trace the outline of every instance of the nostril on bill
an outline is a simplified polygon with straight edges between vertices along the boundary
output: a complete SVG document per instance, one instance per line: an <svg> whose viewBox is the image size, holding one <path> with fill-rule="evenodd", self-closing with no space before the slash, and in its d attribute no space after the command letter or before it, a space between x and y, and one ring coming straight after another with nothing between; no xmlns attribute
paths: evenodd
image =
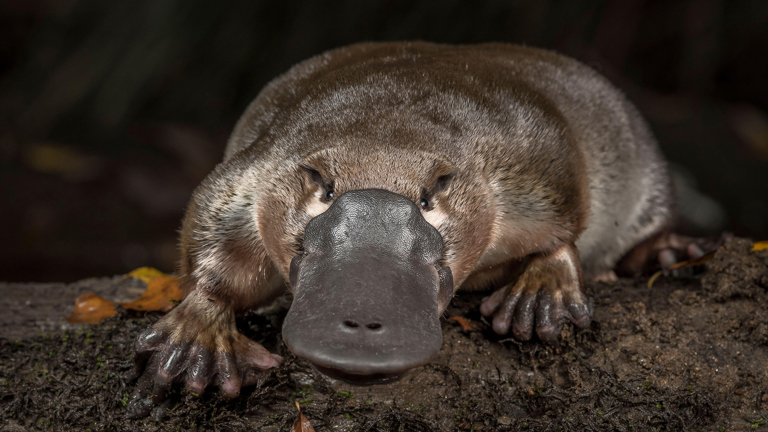
<svg viewBox="0 0 768 432"><path fill-rule="evenodd" d="M353 321L349 320L345 320L343 323L347 328L354 329L359 327L359 324Z"/></svg>
<svg viewBox="0 0 768 432"><path fill-rule="evenodd" d="M351 320L344 320L342 323L342 330L349 332L354 332L358 331L358 329L362 327L358 322ZM383 329L383 325L379 322L374 322L365 324L365 328L373 332L377 332Z"/></svg>

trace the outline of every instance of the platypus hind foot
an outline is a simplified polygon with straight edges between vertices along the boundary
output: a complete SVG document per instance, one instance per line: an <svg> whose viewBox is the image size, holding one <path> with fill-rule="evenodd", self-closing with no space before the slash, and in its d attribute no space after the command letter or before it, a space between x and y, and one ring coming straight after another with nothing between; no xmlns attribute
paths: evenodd
<svg viewBox="0 0 768 432"><path fill-rule="evenodd" d="M636 246L622 258L616 266L616 270L620 275L629 276L635 275L644 271L652 271L660 267L665 270L682 261L695 260L715 250L733 237L732 233L725 233L718 236L702 238L690 237L667 231L663 231L647 239Z"/></svg>

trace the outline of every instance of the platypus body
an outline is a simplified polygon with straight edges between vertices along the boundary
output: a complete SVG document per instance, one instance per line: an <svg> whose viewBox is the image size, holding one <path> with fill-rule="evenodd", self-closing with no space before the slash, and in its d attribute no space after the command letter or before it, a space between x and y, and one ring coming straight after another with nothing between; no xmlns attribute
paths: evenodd
<svg viewBox="0 0 768 432"><path fill-rule="evenodd" d="M137 371L143 372L131 405L132 416L146 415L171 384L178 382L199 393L212 384L234 397L263 370L280 364L282 359L236 331L234 314L269 304L289 287L294 297L282 331L287 347L330 376L362 384L389 382L427 361L439 350L442 340L439 318L457 289L496 289L481 305L481 313L492 318L494 331L528 341L535 332L541 340L555 343L564 322L586 328L592 312L581 278L610 277L618 261L659 236L670 225L672 204L668 171L646 123L621 93L594 70L572 59L543 50L504 44L449 46L426 43L365 43L334 50L302 62L269 84L249 106L229 139L224 159L195 192L183 221L181 279L188 296L173 310L140 336L137 342Z"/></svg>

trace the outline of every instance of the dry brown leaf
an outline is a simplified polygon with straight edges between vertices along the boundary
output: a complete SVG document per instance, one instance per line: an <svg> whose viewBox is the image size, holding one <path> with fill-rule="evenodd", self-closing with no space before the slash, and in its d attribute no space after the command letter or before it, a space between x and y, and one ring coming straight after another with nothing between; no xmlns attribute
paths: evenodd
<svg viewBox="0 0 768 432"><path fill-rule="evenodd" d="M768 239L767 241L763 241L755 242L750 250L753 251L768 250Z"/></svg>
<svg viewBox="0 0 768 432"><path fill-rule="evenodd" d="M182 298L182 291L179 285L178 278L171 276L161 276L152 278L148 283L145 292L137 299L131 302L119 303L122 307L128 310L145 311L156 311L167 312Z"/></svg>
<svg viewBox="0 0 768 432"><path fill-rule="evenodd" d="M299 414L290 432L316 432L312 426L309 421L301 412L300 406L297 400L295 403Z"/></svg>
<svg viewBox="0 0 768 432"><path fill-rule="evenodd" d="M176 277L170 276L150 267L141 267L125 275L127 277L133 277L148 283L145 291L140 297L132 301L118 304L125 309L139 311L154 311L167 312L180 300L183 294ZM117 314L114 303L99 296L94 293L86 293L76 299L74 312L66 321L75 324L95 324Z"/></svg>
<svg viewBox="0 0 768 432"><path fill-rule="evenodd" d="M74 313L66 319L68 323L75 324L95 324L117 314L117 312L113 303L101 297L94 293L85 293L76 298Z"/></svg>
<svg viewBox="0 0 768 432"><path fill-rule="evenodd" d="M462 327L464 331L469 332L473 331L474 329L472 325L469 320L463 317L459 316L456 316L448 318L448 320L453 320L460 324Z"/></svg>
<svg viewBox="0 0 768 432"><path fill-rule="evenodd" d="M153 279L157 277L163 277L170 276L154 268L150 267L141 267L132 271L125 275L125 277L131 277L136 278L146 283Z"/></svg>

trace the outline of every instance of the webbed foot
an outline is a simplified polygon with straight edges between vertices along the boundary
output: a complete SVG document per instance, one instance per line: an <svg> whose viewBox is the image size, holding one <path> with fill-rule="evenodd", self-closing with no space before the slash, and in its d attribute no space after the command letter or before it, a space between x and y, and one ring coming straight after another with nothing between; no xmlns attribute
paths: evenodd
<svg viewBox="0 0 768 432"><path fill-rule="evenodd" d="M617 264L616 269L623 275L632 275L660 267L666 270L681 261L694 260L714 251L734 235L727 233L713 237L701 238L689 237L669 232L663 232L642 242L629 251Z"/></svg>
<svg viewBox="0 0 768 432"><path fill-rule="evenodd" d="M129 402L127 417L132 418L147 417L154 408L163 402L168 391L174 384L184 384L189 391L200 395L210 385L218 386L228 397L238 397L241 387L255 384L261 371L281 365L283 359L238 332L235 325L234 313L230 309L221 307L205 298L199 292L192 292L182 303L140 335L136 341L135 367L134 378L138 378L137 386Z"/></svg>
<svg viewBox="0 0 768 432"><path fill-rule="evenodd" d="M659 238L655 246L658 251L658 262L662 268L667 269L681 261L692 260L698 259L706 254L715 250L723 244L734 235L728 233L713 237L701 238L689 237L673 233L670 233Z"/></svg>
<svg viewBox="0 0 768 432"><path fill-rule="evenodd" d="M497 334L507 334L511 328L513 336L519 340L529 340L532 336L533 330L544 341L554 345L558 345L558 337L564 323L570 322L580 328L585 328L590 325L592 308L582 286L580 262L575 246L569 244L547 255L532 257L524 271L516 281L496 291L482 302L480 310L485 317L493 317L492 327Z"/></svg>

